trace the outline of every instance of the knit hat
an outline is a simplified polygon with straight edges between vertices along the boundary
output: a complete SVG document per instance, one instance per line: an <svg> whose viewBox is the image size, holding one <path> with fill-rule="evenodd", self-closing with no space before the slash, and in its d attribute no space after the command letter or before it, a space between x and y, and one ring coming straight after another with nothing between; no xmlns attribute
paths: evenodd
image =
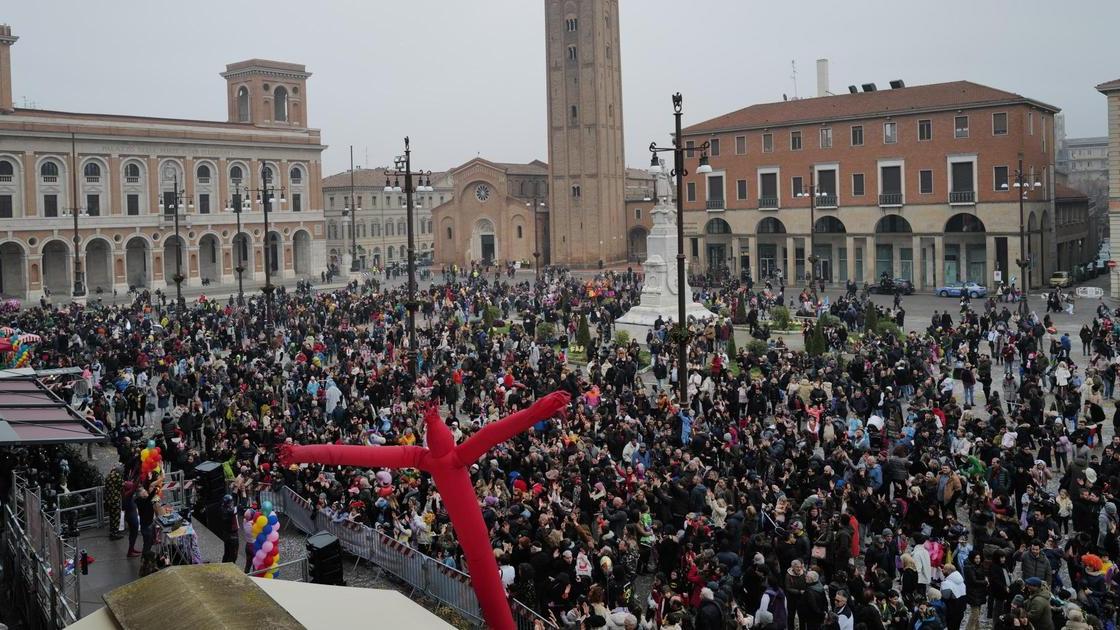
<svg viewBox="0 0 1120 630"><path fill-rule="evenodd" d="M1025 580L1025 584L1028 586L1037 588L1042 586L1042 580L1038 577L1031 577Z"/></svg>

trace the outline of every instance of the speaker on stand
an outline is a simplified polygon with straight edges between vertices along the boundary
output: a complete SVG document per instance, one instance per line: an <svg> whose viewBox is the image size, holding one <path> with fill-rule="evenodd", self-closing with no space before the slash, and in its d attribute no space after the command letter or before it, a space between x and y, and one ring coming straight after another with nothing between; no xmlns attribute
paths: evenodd
<svg viewBox="0 0 1120 630"><path fill-rule="evenodd" d="M196 468L195 490L196 494L195 512L211 531L220 537L224 536L223 529L223 520L221 508L222 499L227 490L222 463L209 461L199 464Z"/></svg>
<svg viewBox="0 0 1120 630"><path fill-rule="evenodd" d="M325 531L321 531L308 537L306 543L309 579L311 583L345 586L343 575L343 554L340 542L335 536Z"/></svg>

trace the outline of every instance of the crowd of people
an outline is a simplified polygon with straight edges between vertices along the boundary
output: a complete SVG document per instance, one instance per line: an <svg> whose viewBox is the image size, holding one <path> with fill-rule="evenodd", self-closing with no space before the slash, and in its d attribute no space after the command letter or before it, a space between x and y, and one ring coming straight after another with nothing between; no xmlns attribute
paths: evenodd
<svg viewBox="0 0 1120 630"><path fill-rule="evenodd" d="M455 534L430 479L418 472L277 464L282 443L422 444L426 401L437 400L457 440L559 388L573 396L569 412L495 448L471 472L508 593L562 628L765 629L1112 628L1116 622L1117 501L1120 441L1102 439L1116 374L1115 314L1102 305L1081 332L1082 353L1054 331L1050 315L1021 317L996 301L962 302L959 314L936 313L926 329L905 333L901 296L888 308L851 289L826 299L821 291L730 280L696 292L722 318L689 324L688 366L676 364L679 335L668 316L644 340L615 335L613 324L640 296L641 276L630 271L583 277L557 269L523 278L506 268L443 269L421 292L416 315L417 352L410 352L404 288L368 283L331 291L278 291L270 302L199 301L177 312L142 293L128 306L35 308L5 317L7 324L45 336L34 363L42 367L80 366L91 388L76 404L114 436L123 466L113 473L130 536L149 549L150 518L134 504L158 492L159 475L139 478L139 428L150 423L167 461L181 471L211 459L225 464L231 512L254 504L261 489L291 488L334 517L369 525L456 568L465 570ZM788 304L828 323L829 353L807 353L763 329L775 306ZM763 344L732 344L731 314L745 313ZM583 320L593 332L577 364L574 346ZM682 377L688 404L677 395Z"/></svg>

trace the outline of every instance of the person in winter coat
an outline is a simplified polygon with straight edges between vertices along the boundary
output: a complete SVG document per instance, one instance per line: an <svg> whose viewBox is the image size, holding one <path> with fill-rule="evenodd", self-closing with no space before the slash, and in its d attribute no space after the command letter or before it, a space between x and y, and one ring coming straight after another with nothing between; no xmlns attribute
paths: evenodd
<svg viewBox="0 0 1120 630"><path fill-rule="evenodd" d="M1105 549L1108 538L1115 535L1117 531L1118 520L1116 503L1111 502L1107 502L1100 511L1098 515L1098 527L1097 546Z"/></svg>
<svg viewBox="0 0 1120 630"><path fill-rule="evenodd" d="M1025 580L1026 590L1028 597L1026 602L1027 616L1034 630L1055 630L1050 600L1051 596L1048 585L1035 576Z"/></svg>
<svg viewBox="0 0 1120 630"><path fill-rule="evenodd" d="M823 626L829 607L828 596L822 584L816 571L808 571L806 575L806 585L801 608L797 613L802 620L806 628L819 628Z"/></svg>
<svg viewBox="0 0 1120 630"><path fill-rule="evenodd" d="M1023 580L1033 577L1037 577L1043 582L1048 584L1051 582L1052 566L1049 560L1042 552L1042 547L1041 542L1037 540L1031 541L1029 549L1022 551L1018 555Z"/></svg>
<svg viewBox="0 0 1120 630"><path fill-rule="evenodd" d="M700 605L697 611L696 622L694 626L695 630L724 630L724 624L723 612L714 599L714 592L709 588L705 587L701 590L700 599Z"/></svg>
<svg viewBox="0 0 1120 630"><path fill-rule="evenodd" d="M967 604L970 610L967 630L978 630L980 626L981 614L981 609L986 602L988 595L988 579L983 564L983 552L976 551L970 555L968 563L964 569L964 576Z"/></svg>
<svg viewBox="0 0 1120 630"><path fill-rule="evenodd" d="M963 622L967 606L967 586L963 575L951 564L946 564L943 568L944 579L941 585L942 597L946 610L946 624L949 630L959 630Z"/></svg>
<svg viewBox="0 0 1120 630"><path fill-rule="evenodd" d="M915 563L915 569L917 573L917 581L921 591L930 585L932 578L932 563L929 551L925 547L926 537L921 534L914 535L914 546L911 552L911 555Z"/></svg>

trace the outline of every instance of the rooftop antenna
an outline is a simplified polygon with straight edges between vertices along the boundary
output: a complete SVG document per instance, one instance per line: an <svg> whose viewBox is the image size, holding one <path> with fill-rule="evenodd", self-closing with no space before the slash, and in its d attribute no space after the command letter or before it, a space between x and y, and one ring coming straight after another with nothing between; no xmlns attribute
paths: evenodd
<svg viewBox="0 0 1120 630"><path fill-rule="evenodd" d="M793 82L793 97L795 100L798 99L797 85L797 74L796 61L791 59L791 78Z"/></svg>

